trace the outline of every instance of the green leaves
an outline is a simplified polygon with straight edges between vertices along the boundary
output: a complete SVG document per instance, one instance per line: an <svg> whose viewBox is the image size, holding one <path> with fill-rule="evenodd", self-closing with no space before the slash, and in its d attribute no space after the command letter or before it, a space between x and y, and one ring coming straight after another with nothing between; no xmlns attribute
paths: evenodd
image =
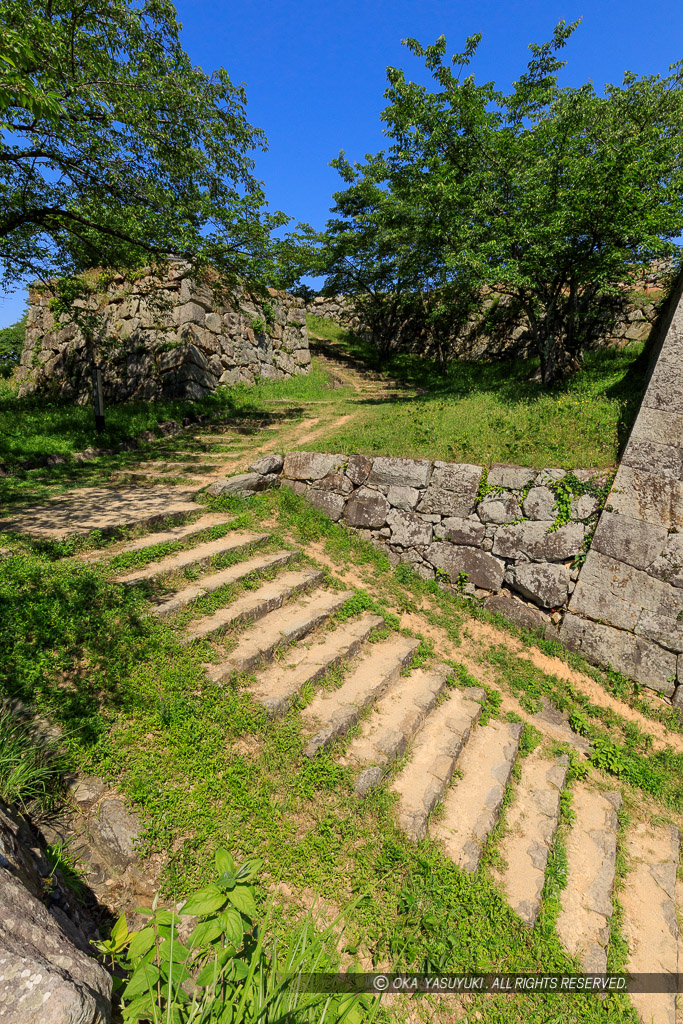
<svg viewBox="0 0 683 1024"><path fill-rule="evenodd" d="M209 261L228 274L259 278L275 275L275 248L270 241L270 229L287 222L282 213L267 214L262 184L254 177L253 150L266 148L265 135L246 120L244 87L233 84L224 68L211 75L194 66L180 44L177 14L170 0L147 0L139 5L123 0L89 0L76 8L65 0L52 0L47 10L26 0L3 0L0 10L0 224L0 258L5 264L5 280L77 274L92 266L129 268L160 259L172 252L203 266Z"/></svg>
<svg viewBox="0 0 683 1024"><path fill-rule="evenodd" d="M225 894L216 883L212 884L201 889L190 897L183 906L180 912L181 915L197 915L204 916L213 913L222 908L225 903Z"/></svg>
<svg viewBox="0 0 683 1024"><path fill-rule="evenodd" d="M392 348L429 355L445 366L458 338L461 352L472 336L461 333L473 316L487 337L478 302L485 288L514 303L518 321L509 323L509 335L523 318L539 357L545 386L575 370L583 353L609 332L624 299L620 286L654 258L677 254L683 221L683 68L675 64L667 77L626 75L621 86L609 85L600 96L590 84L560 88L557 75L565 62L558 57L578 25L559 22L550 41L532 45L529 63L508 94L462 73L476 55L480 37L468 38L464 51L447 62L445 37L426 47L413 39L403 41L411 53L423 59L436 84L433 90L409 80L401 69L387 68L386 106L381 116L389 149L354 166L342 155L334 163L348 187L335 195L334 218L328 222L323 250L327 258L326 289L358 295L358 312L382 355Z"/></svg>
<svg viewBox="0 0 683 1024"><path fill-rule="evenodd" d="M215 858L219 879L189 896L179 915L196 914L204 918L195 927L185 945L178 937L179 914L158 908L156 897L149 915L149 924L139 932L128 933L125 917L116 922L110 939L94 945L116 965L118 987L122 989L122 1016L124 1023L162 1021L177 1024L297 1024L362 1024L372 1024L379 1003L365 996L308 994L301 976L330 968L330 948L341 939L340 916L320 934L316 934L311 917L305 919L287 940L269 940L270 909L256 927L257 910L252 883L262 862L252 859L237 867L227 850L218 850Z"/></svg>

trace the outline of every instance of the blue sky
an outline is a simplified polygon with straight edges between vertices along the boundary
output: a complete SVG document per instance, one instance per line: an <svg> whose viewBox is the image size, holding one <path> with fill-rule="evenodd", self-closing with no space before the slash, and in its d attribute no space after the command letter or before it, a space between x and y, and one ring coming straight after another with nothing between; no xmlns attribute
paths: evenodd
<svg viewBox="0 0 683 1024"><path fill-rule="evenodd" d="M478 31L484 36L473 69L477 77L507 88L527 64L529 42L545 42L559 19L583 21L565 49L565 84L579 84L589 79L600 89L606 82L620 81L624 71L665 74L669 65L683 57L683 4L678 0L590 0L525 0L463 0L454 3L449 0L368 0L324 0L316 3L305 0L241 0L177 0L184 47L195 62L208 71L224 65L235 82L246 82L250 122L266 130L270 151L257 157L257 174L265 183L271 207L322 228L339 178L327 164L342 148L352 160L383 147L379 114L382 109L386 65L401 66L415 79L424 78L422 64L401 46L400 40L410 35L428 44L444 33L451 53L460 50L466 37ZM0 327L15 322L23 310L24 292L0 298Z"/></svg>

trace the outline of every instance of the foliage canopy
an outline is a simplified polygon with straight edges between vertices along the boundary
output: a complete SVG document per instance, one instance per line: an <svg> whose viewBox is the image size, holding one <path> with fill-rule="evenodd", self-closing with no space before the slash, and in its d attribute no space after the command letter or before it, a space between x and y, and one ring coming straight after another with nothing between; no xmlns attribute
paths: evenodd
<svg viewBox="0 0 683 1024"><path fill-rule="evenodd" d="M123 268L152 262L172 254L246 276L263 276L269 260L269 230L286 219L280 214L266 214L263 187L255 178L252 150L266 147L265 135L246 120L244 87L234 85L223 68L211 75L193 65L181 46L175 7L167 0L86 0L77 6L64 0L0 0L0 256L6 286L31 276L45 278L75 274L91 266Z"/></svg>
<svg viewBox="0 0 683 1024"><path fill-rule="evenodd" d="M557 56L578 24L559 23L550 42L532 46L528 66L508 94L465 73L475 56L481 36L470 36L463 51L447 62L445 37L426 47L410 38L403 45L423 60L436 85L433 89L407 79L402 69L388 68L387 106L382 114L388 150L352 166L342 153L334 163L348 187L335 195L334 218L328 222L320 258L327 275L326 287L376 298L378 294L443 295L447 307L454 288L466 313L475 294L486 286L512 298L526 317L547 385L576 365L577 357L602 334L621 283L633 277L636 268L678 251L673 241L683 230L683 61L671 67L668 76L625 74L622 85L607 85L601 96L589 82L579 87L561 87L557 77L564 64Z"/></svg>

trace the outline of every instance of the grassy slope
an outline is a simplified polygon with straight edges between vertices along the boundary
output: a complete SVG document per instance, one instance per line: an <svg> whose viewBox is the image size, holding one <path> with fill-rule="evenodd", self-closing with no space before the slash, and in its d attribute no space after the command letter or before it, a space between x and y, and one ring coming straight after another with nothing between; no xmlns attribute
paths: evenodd
<svg viewBox="0 0 683 1024"><path fill-rule="evenodd" d="M615 464L638 408L643 390L642 342L623 349L589 353L579 374L546 393L534 379L537 360L488 363L478 362L455 362L441 375L433 363L413 355L395 356L379 366L363 342L327 322L311 318L310 328L318 336L335 341L345 351L391 375L411 390L403 397L366 400L355 419L325 439L324 450L382 455L402 455L477 463L510 462L538 467L604 468Z"/></svg>

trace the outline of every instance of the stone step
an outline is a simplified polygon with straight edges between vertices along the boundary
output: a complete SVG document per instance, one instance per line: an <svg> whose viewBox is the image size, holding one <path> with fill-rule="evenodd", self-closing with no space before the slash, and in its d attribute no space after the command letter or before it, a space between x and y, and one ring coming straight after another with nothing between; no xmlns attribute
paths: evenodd
<svg viewBox="0 0 683 1024"><path fill-rule="evenodd" d="M338 689L317 695L311 703L302 712L302 727L311 737L305 749L306 756L311 757L338 737L342 736L357 722L362 711L382 695L400 676L401 671L411 659L420 644L416 639L396 636L373 646L364 654Z"/></svg>
<svg viewBox="0 0 683 1024"><path fill-rule="evenodd" d="M342 760L347 765L367 765L356 780L356 790L359 795L365 795L381 778L381 772L373 769L401 756L445 688L449 670L446 666L437 666L430 669L417 669L408 676L399 678L397 682L374 706L370 718L363 723L361 733L351 743Z"/></svg>
<svg viewBox="0 0 683 1024"><path fill-rule="evenodd" d="M248 532L233 532L220 539L204 542L190 549L184 550L117 577L117 582L132 585L158 577L175 571L208 565L213 558L220 555L237 553L251 545L259 544L268 539L269 534Z"/></svg>
<svg viewBox="0 0 683 1024"><path fill-rule="evenodd" d="M648 973L674 975L678 972L678 929L674 897L679 858L680 832L674 825L650 826L637 823L626 835L625 846L631 869L625 877L623 890L618 895L623 910L622 931L629 945L629 956L626 968L628 973ZM674 993L632 993L630 999L644 1024L676 1024L676 998Z"/></svg>
<svg viewBox="0 0 683 1024"><path fill-rule="evenodd" d="M170 471L158 473L152 473L147 471L127 470L115 470L111 475L117 482L122 481L161 483L177 479L195 486L202 487L213 480L213 476L205 475L200 476L182 471Z"/></svg>
<svg viewBox="0 0 683 1024"><path fill-rule="evenodd" d="M217 513L212 513L203 516L193 522L161 532L151 533L130 542L105 549L100 549L76 556L79 561L90 563L112 558L121 554L139 551L159 544L176 542L188 538L214 526L228 524L233 517Z"/></svg>
<svg viewBox="0 0 683 1024"><path fill-rule="evenodd" d="M333 668L357 655L368 636L376 629L383 626L383 617L366 612L357 619L350 620L329 633L320 641L313 643L310 647L298 646L291 649L278 662L259 673L250 693L272 714L283 713L306 684L314 683Z"/></svg>
<svg viewBox="0 0 683 1024"><path fill-rule="evenodd" d="M213 574L204 577L200 580L174 593L172 597L152 608L152 613L162 618L177 612L195 600L220 588L242 580L253 573L257 574L286 565L298 556L298 552L281 550L270 554L259 555Z"/></svg>
<svg viewBox="0 0 683 1024"><path fill-rule="evenodd" d="M458 768L462 775L449 790L445 798L443 816L429 827L432 837L441 841L449 857L462 869L470 873L477 870L485 844L498 819L507 786L517 754L522 728L521 724L494 720L487 725L475 730L458 760Z"/></svg>
<svg viewBox="0 0 683 1024"><path fill-rule="evenodd" d="M213 471L215 467L215 459L212 460L210 464L204 466L202 457L198 456L191 461L186 460L174 462L156 462L140 463L133 467L120 469L118 472L144 472L152 475L156 473L181 472L196 473Z"/></svg>
<svg viewBox="0 0 683 1024"><path fill-rule="evenodd" d="M528 926L533 926L539 911L548 855L559 818L561 792L564 785L568 764L566 755L550 762L535 752L523 759L520 780L507 814L506 823L508 830L501 843L500 852L506 864L505 870L493 870L494 878L504 891L509 904Z"/></svg>
<svg viewBox="0 0 683 1024"><path fill-rule="evenodd" d="M250 672L262 662L270 660L278 649L298 641L324 622L342 606L353 595L353 591L318 591L274 611L246 630L240 637L238 645L220 665L207 665L207 673L214 682L226 681L233 673Z"/></svg>
<svg viewBox="0 0 683 1024"><path fill-rule="evenodd" d="M570 954L581 962L582 968L586 973L607 973L607 951L610 935L610 922L612 915L612 892L615 878L618 822L617 815L622 800L620 791L598 792L581 783L577 783L572 790L572 806L575 817L566 842L567 862L567 884L562 893L562 908L556 923L558 936Z"/></svg>
<svg viewBox="0 0 683 1024"><path fill-rule="evenodd" d="M325 577L324 571L307 568L283 573L275 579L267 582L256 589L247 591L226 607L220 608L214 613L192 622L185 631L184 639L190 641L204 638L224 631L231 626L250 621L256 621L282 606L287 601L303 592L321 584Z"/></svg>
<svg viewBox="0 0 683 1024"><path fill-rule="evenodd" d="M429 714L413 745L411 759L392 784L391 791L398 795L398 819L400 827L413 839L420 840L426 836L429 816L436 805L444 796L459 756L481 712L481 700L485 699L485 690L474 687L466 691L454 690L446 701Z"/></svg>

